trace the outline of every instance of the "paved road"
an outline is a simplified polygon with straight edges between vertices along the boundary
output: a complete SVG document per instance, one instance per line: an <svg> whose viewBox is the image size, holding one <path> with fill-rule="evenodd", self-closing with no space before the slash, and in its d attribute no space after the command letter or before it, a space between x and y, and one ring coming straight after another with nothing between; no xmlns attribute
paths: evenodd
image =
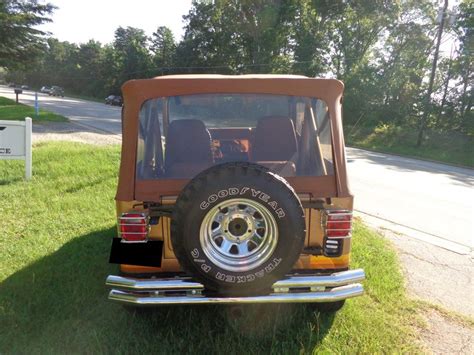
<svg viewBox="0 0 474 355"><path fill-rule="evenodd" d="M67 117L72 121L86 126L120 135L121 135L121 108L119 107L106 105L101 103L66 97L64 98L56 97L52 97L45 94L38 93L38 98L40 107ZM34 106L35 95L33 91L25 90L19 97L20 102L26 104ZM0 86L0 95L11 99L15 99L15 95L12 88L4 86Z"/></svg>
<svg viewBox="0 0 474 355"><path fill-rule="evenodd" d="M385 154L375 153L353 148L347 148L349 173L352 190L356 198L355 203L355 209L359 211L365 220L379 228L386 228L436 245L463 254L471 253L474 247L474 170L455 167L447 165Z"/></svg>
<svg viewBox="0 0 474 355"><path fill-rule="evenodd" d="M474 248L474 192L472 188L474 181L474 170L390 155L370 152L358 149L347 148L351 188L356 197L355 209L367 222L375 227L388 229L463 254L470 254ZM68 117L74 122L120 135L121 130L120 115L120 108L107 106L104 104L69 98L56 98L39 94L40 106ZM19 97L22 103L34 105L34 96L33 92L26 91ZM12 88L0 87L0 95L13 98Z"/></svg>

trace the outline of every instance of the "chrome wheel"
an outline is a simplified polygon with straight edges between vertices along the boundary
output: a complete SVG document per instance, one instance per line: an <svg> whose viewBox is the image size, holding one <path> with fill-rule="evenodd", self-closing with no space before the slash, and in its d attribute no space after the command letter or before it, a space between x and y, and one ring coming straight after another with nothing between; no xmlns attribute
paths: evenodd
<svg viewBox="0 0 474 355"><path fill-rule="evenodd" d="M256 268L266 261L272 254L277 244L278 238L278 231L275 219L265 206L255 201L247 199L231 199L218 204L207 213L200 227L200 243L205 254L216 266L229 271L246 271Z"/></svg>

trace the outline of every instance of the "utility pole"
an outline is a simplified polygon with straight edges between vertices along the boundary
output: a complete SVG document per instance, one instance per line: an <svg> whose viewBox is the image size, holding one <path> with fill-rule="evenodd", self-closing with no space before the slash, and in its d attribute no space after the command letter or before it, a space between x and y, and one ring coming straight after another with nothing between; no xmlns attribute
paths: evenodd
<svg viewBox="0 0 474 355"><path fill-rule="evenodd" d="M424 131L426 128L426 123L428 115L431 110L431 97L437 65L440 45L447 13L448 4L448 0L444 0L444 5L442 11L441 22L438 30L437 39L433 61L431 73L429 82L428 91L426 97L426 102L422 118L420 124L416 146L419 147L422 142Z"/></svg>

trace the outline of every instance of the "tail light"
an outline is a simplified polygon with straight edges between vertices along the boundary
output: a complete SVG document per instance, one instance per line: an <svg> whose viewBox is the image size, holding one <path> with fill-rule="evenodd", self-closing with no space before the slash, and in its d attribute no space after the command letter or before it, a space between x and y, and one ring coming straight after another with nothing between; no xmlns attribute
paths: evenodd
<svg viewBox="0 0 474 355"><path fill-rule="evenodd" d="M324 214L323 225L325 232L325 237L332 239L342 239L351 237L352 223L352 212L348 210L325 210Z"/></svg>
<svg viewBox="0 0 474 355"><path fill-rule="evenodd" d="M119 236L122 238L122 242L129 242L133 243L142 242L146 242L148 237L148 217L143 213L133 212L131 213L123 213L119 219Z"/></svg>

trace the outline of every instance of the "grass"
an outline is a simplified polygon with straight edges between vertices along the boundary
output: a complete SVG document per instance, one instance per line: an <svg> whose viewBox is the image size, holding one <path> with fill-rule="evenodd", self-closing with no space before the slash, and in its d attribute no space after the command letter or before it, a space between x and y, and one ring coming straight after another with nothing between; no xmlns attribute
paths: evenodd
<svg viewBox="0 0 474 355"><path fill-rule="evenodd" d="M454 132L439 132L431 130L427 131L421 147L416 147L417 131L390 125L380 125L377 127L362 127L354 128L350 126L345 127L346 139L346 143L351 146L383 152L396 154L413 157L417 157L441 162L474 167L474 137Z"/></svg>
<svg viewBox="0 0 474 355"><path fill-rule="evenodd" d="M414 328L418 323L416 304L405 297L404 283L395 252L385 240L367 229L360 223L356 223L353 244L353 267L363 267L367 273L366 296L346 301L346 306L335 315L323 315L304 305L245 306L242 318L234 318L228 308L220 306L183 307L162 307L145 313L125 310L122 306L108 301L104 282L107 275L118 271L116 266L108 264L109 247L115 232L114 198L119 160L119 147L99 147L74 143L52 142L35 145L33 155L33 179L28 182L23 180L23 164L15 161L0 161L0 301L0 353L207 353L211 354L260 353L405 353L418 352Z"/></svg>
<svg viewBox="0 0 474 355"><path fill-rule="evenodd" d="M0 97L0 120L18 120L23 121L27 117L31 117L34 122L42 122L46 121L59 122L65 122L69 120L66 117L41 109L40 108L38 117L36 117L35 111L34 107L29 106L21 104L18 104L13 100L8 99L4 97Z"/></svg>

